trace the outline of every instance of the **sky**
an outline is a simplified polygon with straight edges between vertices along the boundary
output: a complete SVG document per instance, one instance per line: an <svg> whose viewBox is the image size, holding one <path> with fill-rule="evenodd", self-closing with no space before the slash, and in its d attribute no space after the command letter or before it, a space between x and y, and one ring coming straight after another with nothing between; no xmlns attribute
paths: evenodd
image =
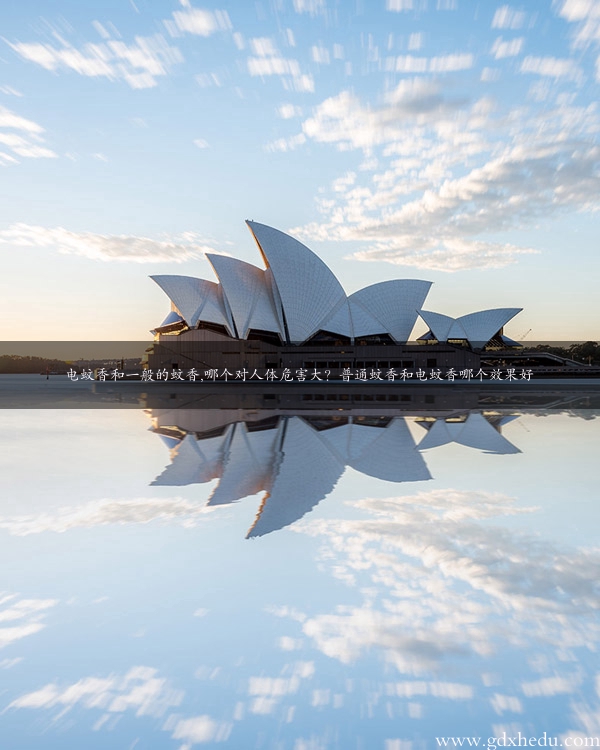
<svg viewBox="0 0 600 750"><path fill-rule="evenodd" d="M71 0L25 0L0 7L0 259L0 340L146 340L168 312L169 300L148 276L173 273L216 280L204 252L226 253L262 267L260 255L243 221L250 218L290 233L314 250L333 270L348 293L376 282L400 277L434 281L424 308L453 316L493 307L524 307L505 331L516 340L599 340L600 124L597 102L600 77L600 3L596 0L533 0L513 6L490 0L284 0L195 4L190 0L110 0L94 4Z"/></svg>

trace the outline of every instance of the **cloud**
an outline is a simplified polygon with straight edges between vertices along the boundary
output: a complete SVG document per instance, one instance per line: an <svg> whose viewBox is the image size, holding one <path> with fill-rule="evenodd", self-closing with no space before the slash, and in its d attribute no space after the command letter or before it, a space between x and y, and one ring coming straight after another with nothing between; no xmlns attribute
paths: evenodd
<svg viewBox="0 0 600 750"><path fill-rule="evenodd" d="M172 736L173 739L182 740L188 744L181 747L189 747L189 745L213 742L217 743L226 741L229 737L232 727L232 723L228 722L219 722L206 715L202 715L180 720L174 725Z"/></svg>
<svg viewBox="0 0 600 750"><path fill-rule="evenodd" d="M52 512L41 513L37 515L0 517L0 528L5 529L12 535L19 536L48 532L62 533L77 528L89 528L111 524L123 524L130 523L143 524L155 521L178 521L186 526L193 526L202 515L212 512L211 508L200 506L182 498L147 499L143 498L123 500L115 499L103 499L75 506L67 506Z"/></svg>
<svg viewBox="0 0 600 750"><path fill-rule="evenodd" d="M583 76L581 70L573 60L566 58L542 57L528 56L523 59L520 69L520 73L531 73L543 76L557 79L562 78L572 81L581 81Z"/></svg>
<svg viewBox="0 0 600 750"><path fill-rule="evenodd" d="M390 71L413 74L422 73L434 73L438 74L471 69L474 63L474 56L469 53L460 53L429 58L423 57L417 57L410 55L399 56L395 58L388 58L386 61L386 69Z"/></svg>
<svg viewBox="0 0 600 750"><path fill-rule="evenodd" d="M0 231L0 245L10 245L20 247L52 248L60 253L82 256L92 260L113 261L127 261L141 263L172 262L180 262L199 257L208 252L216 252L211 247L198 243L196 236L192 233L188 233L172 240L156 240L144 237L121 235L104 235L87 232L73 232L61 227L49 228L18 223Z"/></svg>
<svg viewBox="0 0 600 750"><path fill-rule="evenodd" d="M249 57L247 60L247 66L249 74L254 77L258 76L262 77L277 76L281 79L285 89L300 92L310 92L314 91L314 81L311 75L302 73L298 60L285 58L277 54L273 56L262 56Z"/></svg>
<svg viewBox="0 0 600 750"><path fill-rule="evenodd" d="M600 4L595 0L563 0L558 14L568 22L576 24L573 39L573 46L576 48L585 48L591 45L597 46L600 42Z"/></svg>
<svg viewBox="0 0 600 750"><path fill-rule="evenodd" d="M112 673L107 676L88 676L66 686L51 682L36 690L22 695L11 702L8 708L14 710L32 709L43 710L59 709L62 716L76 707L101 712L100 718L94 724L94 732L100 729L112 718L130 711L135 717L148 717L159 719L168 714L161 727L163 731L170 732L173 739L184 741L187 748L194 744L222 742L228 740L233 723L219 721L207 715L187 717L168 712L182 703L185 693L173 687L169 680L159 676L157 669L146 666L134 666L122 675Z"/></svg>
<svg viewBox="0 0 600 750"><path fill-rule="evenodd" d="M535 681L522 683L521 688L525 696L530 697L535 697L542 696L546 697L553 696L560 694L571 694L575 692L583 680L580 675L565 677L557 676L546 677Z"/></svg>
<svg viewBox="0 0 600 750"><path fill-rule="evenodd" d="M7 85L2 85L4 86L0 86L0 92L6 95L10 95L21 98L23 95L22 93L11 86Z"/></svg>
<svg viewBox="0 0 600 750"><path fill-rule="evenodd" d="M296 13L301 14L305 13L311 16L316 16L324 13L326 8L325 0L293 0L293 6Z"/></svg>
<svg viewBox="0 0 600 750"><path fill-rule="evenodd" d="M56 158L56 153L46 147L42 135L44 129L38 124L13 112L5 107L0 107L0 144L11 150L12 154L0 153L0 163L4 162L5 165L18 163L17 155L24 158ZM15 134L14 130L21 131Z"/></svg>
<svg viewBox="0 0 600 750"><path fill-rule="evenodd" d="M284 697L298 693L303 680L311 679L315 672L314 662L310 661L299 661L294 663L284 665L281 675L276 677L260 676L250 676L248 683L248 693L252 698L250 709L253 714L270 714Z"/></svg>
<svg viewBox="0 0 600 750"><path fill-rule="evenodd" d="M40 689L23 695L11 702L8 708L19 709L50 709L58 706L65 712L76 706L104 711L109 714L122 713L130 709L137 716L146 716L161 717L170 707L179 705L183 698L183 693L172 688L166 679L157 677L157 670L144 666L137 666L132 668L123 676L112 674L107 677L86 677L66 686L61 686L56 683L49 683Z"/></svg>
<svg viewBox="0 0 600 750"><path fill-rule="evenodd" d="M521 700L515 696L511 696L495 693L492 697L490 701L493 710L499 715L507 712L516 713L523 713L523 705Z"/></svg>
<svg viewBox="0 0 600 750"><path fill-rule="evenodd" d="M420 32L414 32L409 35L408 49L412 51L416 51L420 49L423 45L423 34Z"/></svg>
<svg viewBox="0 0 600 750"><path fill-rule="evenodd" d="M303 111L301 107L288 103L289 104L282 104L277 110L278 115L283 119L289 119L302 116Z"/></svg>
<svg viewBox="0 0 600 750"><path fill-rule="evenodd" d="M386 10L394 12L399 12L415 10L418 3L416 0L386 0Z"/></svg>
<svg viewBox="0 0 600 750"><path fill-rule="evenodd" d="M363 105L355 94L346 91L325 100L313 110L313 115L302 123L302 133L306 138L321 143L332 143L340 150L355 148L367 150L375 146L398 141L405 137L408 123L418 124L421 118L432 121L460 108L463 102L449 100L443 97L439 83L426 79L415 78L403 80L386 97L385 103L379 109Z"/></svg>
<svg viewBox="0 0 600 750"><path fill-rule="evenodd" d="M41 43L7 43L23 59L33 62L50 71L70 70L87 77L104 77L110 80L125 81L132 89L143 89L157 86L157 78L167 74L172 65L183 62L183 57L177 48L169 45L162 35L158 34L150 37L138 37L130 44L114 39L95 44L89 43L79 49L62 39L62 46L58 47Z"/></svg>
<svg viewBox="0 0 600 750"><path fill-rule="evenodd" d="M496 713L527 713L529 707L517 694L530 698L570 694L579 690L584 677L564 655L570 649L596 649L600 643L600 630L596 621L600 556L597 550L566 549L493 520L534 509L518 507L515 499L499 493L439 489L407 496L363 499L350 505L369 516L359 519L330 519L306 520L292 528L322 541L320 564L334 576L341 567L353 574L343 579L353 588L351 604L334 605L324 612L294 616L294 626L326 656L348 665L373 652L401 674L414 677L384 685L383 694L410 700L422 696L462 701L487 701ZM484 680L482 687L443 677L456 674L461 661L472 675L477 658L485 675L485 660L510 651L517 660L521 652L523 668L504 681L506 693L495 693L494 680ZM528 678L525 656L530 655L532 643L545 654L544 664L531 665L534 679ZM281 607L272 613L289 617L295 611Z"/></svg>
<svg viewBox="0 0 600 750"><path fill-rule="evenodd" d="M278 76L283 86L286 90L298 92L314 92L314 81L311 75L302 71L299 61L292 58L286 58L282 56L271 38L264 37L250 39L250 45L253 56L247 57L247 69L251 77L263 77Z"/></svg>
<svg viewBox="0 0 600 750"><path fill-rule="evenodd" d="M505 58L518 56L521 52L523 47L524 41L524 37L519 37L505 42L502 37L498 37L494 42L491 49L491 52L497 60Z"/></svg>
<svg viewBox="0 0 600 750"><path fill-rule="evenodd" d="M217 10L213 11L185 6L183 10L175 11L172 15L172 20L168 20L164 22L165 26L172 37L181 36L183 32L198 36L207 37L219 31L227 31L231 29L232 25L227 12L223 10Z"/></svg>
<svg viewBox="0 0 600 750"><path fill-rule="evenodd" d="M261 37L257 38L253 38L248 41L253 54L261 57L276 56L278 53L275 43L271 38L265 37Z"/></svg>
<svg viewBox="0 0 600 750"><path fill-rule="evenodd" d="M289 138L280 138L266 145L265 150L273 152L285 152L293 150L306 142L306 136L301 133Z"/></svg>
<svg viewBox="0 0 600 750"><path fill-rule="evenodd" d="M310 53L312 61L318 64L322 64L326 65L330 63L331 59L328 49L322 46L317 46L315 45L310 48Z"/></svg>
<svg viewBox="0 0 600 750"><path fill-rule="evenodd" d="M17 599L16 595L6 595L0 601L0 648L10 645L16 641L39 632L47 626L42 620L49 610L57 604L59 600L51 599ZM9 668L13 663L7 662L4 667ZM3 623L11 623L6 625Z"/></svg>
<svg viewBox="0 0 600 750"><path fill-rule="evenodd" d="M496 9L492 22L492 28L516 30L522 28L526 20L526 16L524 12L516 10L507 5L505 5Z"/></svg>
<svg viewBox="0 0 600 750"><path fill-rule="evenodd" d="M438 82L427 78L404 79L374 107L346 90L321 102L301 125L301 132L273 145L280 150L300 147L306 141L329 145L341 151L361 150L366 157L375 159L375 171L361 170L358 178L342 190L337 179L316 198L322 220L289 230L307 241L330 241L362 243L351 257L363 261L381 261L443 271L502 267L538 250L533 247L519 246L491 235L533 225L552 216L571 211L593 211L600 207L600 149L597 143L600 119L594 106L580 107L560 97L544 108L518 107L508 112L497 112L494 102L487 98L471 101L446 98ZM572 74L571 60L564 69L529 58L523 69L549 73Z"/></svg>
<svg viewBox="0 0 600 750"><path fill-rule="evenodd" d="M200 149L205 149L209 147L209 146L208 142L204 139L198 138L199 139L194 139L193 144Z"/></svg>

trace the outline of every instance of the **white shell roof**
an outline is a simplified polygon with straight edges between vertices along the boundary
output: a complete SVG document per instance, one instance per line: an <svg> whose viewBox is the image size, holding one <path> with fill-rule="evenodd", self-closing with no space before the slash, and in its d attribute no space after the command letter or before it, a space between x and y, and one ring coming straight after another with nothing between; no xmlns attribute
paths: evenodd
<svg viewBox="0 0 600 750"><path fill-rule="evenodd" d="M247 224L256 240L265 261L271 270L281 300L289 334L289 338L292 343L301 343L322 328L322 322L332 314L346 297L344 290L335 276L325 263L308 248L297 240L280 231L259 223L248 221Z"/></svg>
<svg viewBox="0 0 600 750"><path fill-rule="evenodd" d="M472 345L476 347L482 347L510 320L522 310L522 308L500 308L486 310L462 316L456 320L461 323L465 331L467 338Z"/></svg>
<svg viewBox="0 0 600 750"><path fill-rule="evenodd" d="M429 327L433 335L437 341L445 341L449 338L449 334L453 324L455 322L453 318L449 316L420 309L419 314L424 321ZM463 336L457 338L463 338Z"/></svg>
<svg viewBox="0 0 600 750"><path fill-rule="evenodd" d="M218 277L222 287L226 304L230 309L239 338L246 339L250 328L276 332L284 339L284 334L277 317L268 281L265 275L265 271L253 265L237 259L221 255L207 254L207 258L213 267Z"/></svg>
<svg viewBox="0 0 600 750"><path fill-rule="evenodd" d="M498 308L475 312L455 319L445 315L422 310L418 313L429 327L435 338L439 341L446 341L450 339L467 339L471 345L477 348L481 348L511 319L523 309L521 308Z"/></svg>
<svg viewBox="0 0 600 750"><path fill-rule="evenodd" d="M404 343L408 340L416 321L418 313L433 283L419 280L392 280L374 284L358 291L350 296L350 302L360 307L379 322L379 329L372 333L388 332L397 343ZM366 331L361 335L369 335Z"/></svg>
<svg viewBox="0 0 600 750"><path fill-rule="evenodd" d="M234 334L233 323L225 308L223 301L222 290L219 284L202 279L193 277L173 275L162 275L151 277L167 294L180 314L191 327L195 326L199 320L224 325L232 336Z"/></svg>
<svg viewBox="0 0 600 750"><path fill-rule="evenodd" d="M348 300L345 298L341 305L326 318L322 320L320 327L322 330L327 331L351 338L355 337L352 317Z"/></svg>

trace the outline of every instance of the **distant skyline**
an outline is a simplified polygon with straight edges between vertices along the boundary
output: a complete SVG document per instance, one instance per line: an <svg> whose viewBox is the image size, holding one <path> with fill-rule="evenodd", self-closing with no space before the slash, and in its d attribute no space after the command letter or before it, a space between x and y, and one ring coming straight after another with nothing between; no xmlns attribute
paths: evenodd
<svg viewBox="0 0 600 750"><path fill-rule="evenodd" d="M599 264L600 209L600 0L534 0L520 4L458 0L276 0L254 3L129 0L91 5L73 0L29 1L0 8L0 174L4 183L0 212L0 340L145 340L169 311L168 299L148 275L181 274L216 280L204 252L227 253L262 267L260 255L243 222L247 217L280 229L302 240L329 265L348 293L372 283L398 277L434 281L424 307L455 317L488 307L524 307L506 329L511 338L530 340L600 340Z"/></svg>

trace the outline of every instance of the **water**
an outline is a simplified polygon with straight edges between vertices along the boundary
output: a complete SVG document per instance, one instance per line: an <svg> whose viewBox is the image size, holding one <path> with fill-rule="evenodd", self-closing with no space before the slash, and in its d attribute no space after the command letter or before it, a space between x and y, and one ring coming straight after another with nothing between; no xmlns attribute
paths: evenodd
<svg viewBox="0 0 600 750"><path fill-rule="evenodd" d="M19 409L0 411L0 592L0 736L6 748L278 748L296 750L363 748L393 750L440 747L441 737L499 738L548 736L574 745L600 733L598 486L597 452L600 422L597 409L542 408L454 410L443 412L378 410L374 407L349 412L336 409L268 410Z"/></svg>

